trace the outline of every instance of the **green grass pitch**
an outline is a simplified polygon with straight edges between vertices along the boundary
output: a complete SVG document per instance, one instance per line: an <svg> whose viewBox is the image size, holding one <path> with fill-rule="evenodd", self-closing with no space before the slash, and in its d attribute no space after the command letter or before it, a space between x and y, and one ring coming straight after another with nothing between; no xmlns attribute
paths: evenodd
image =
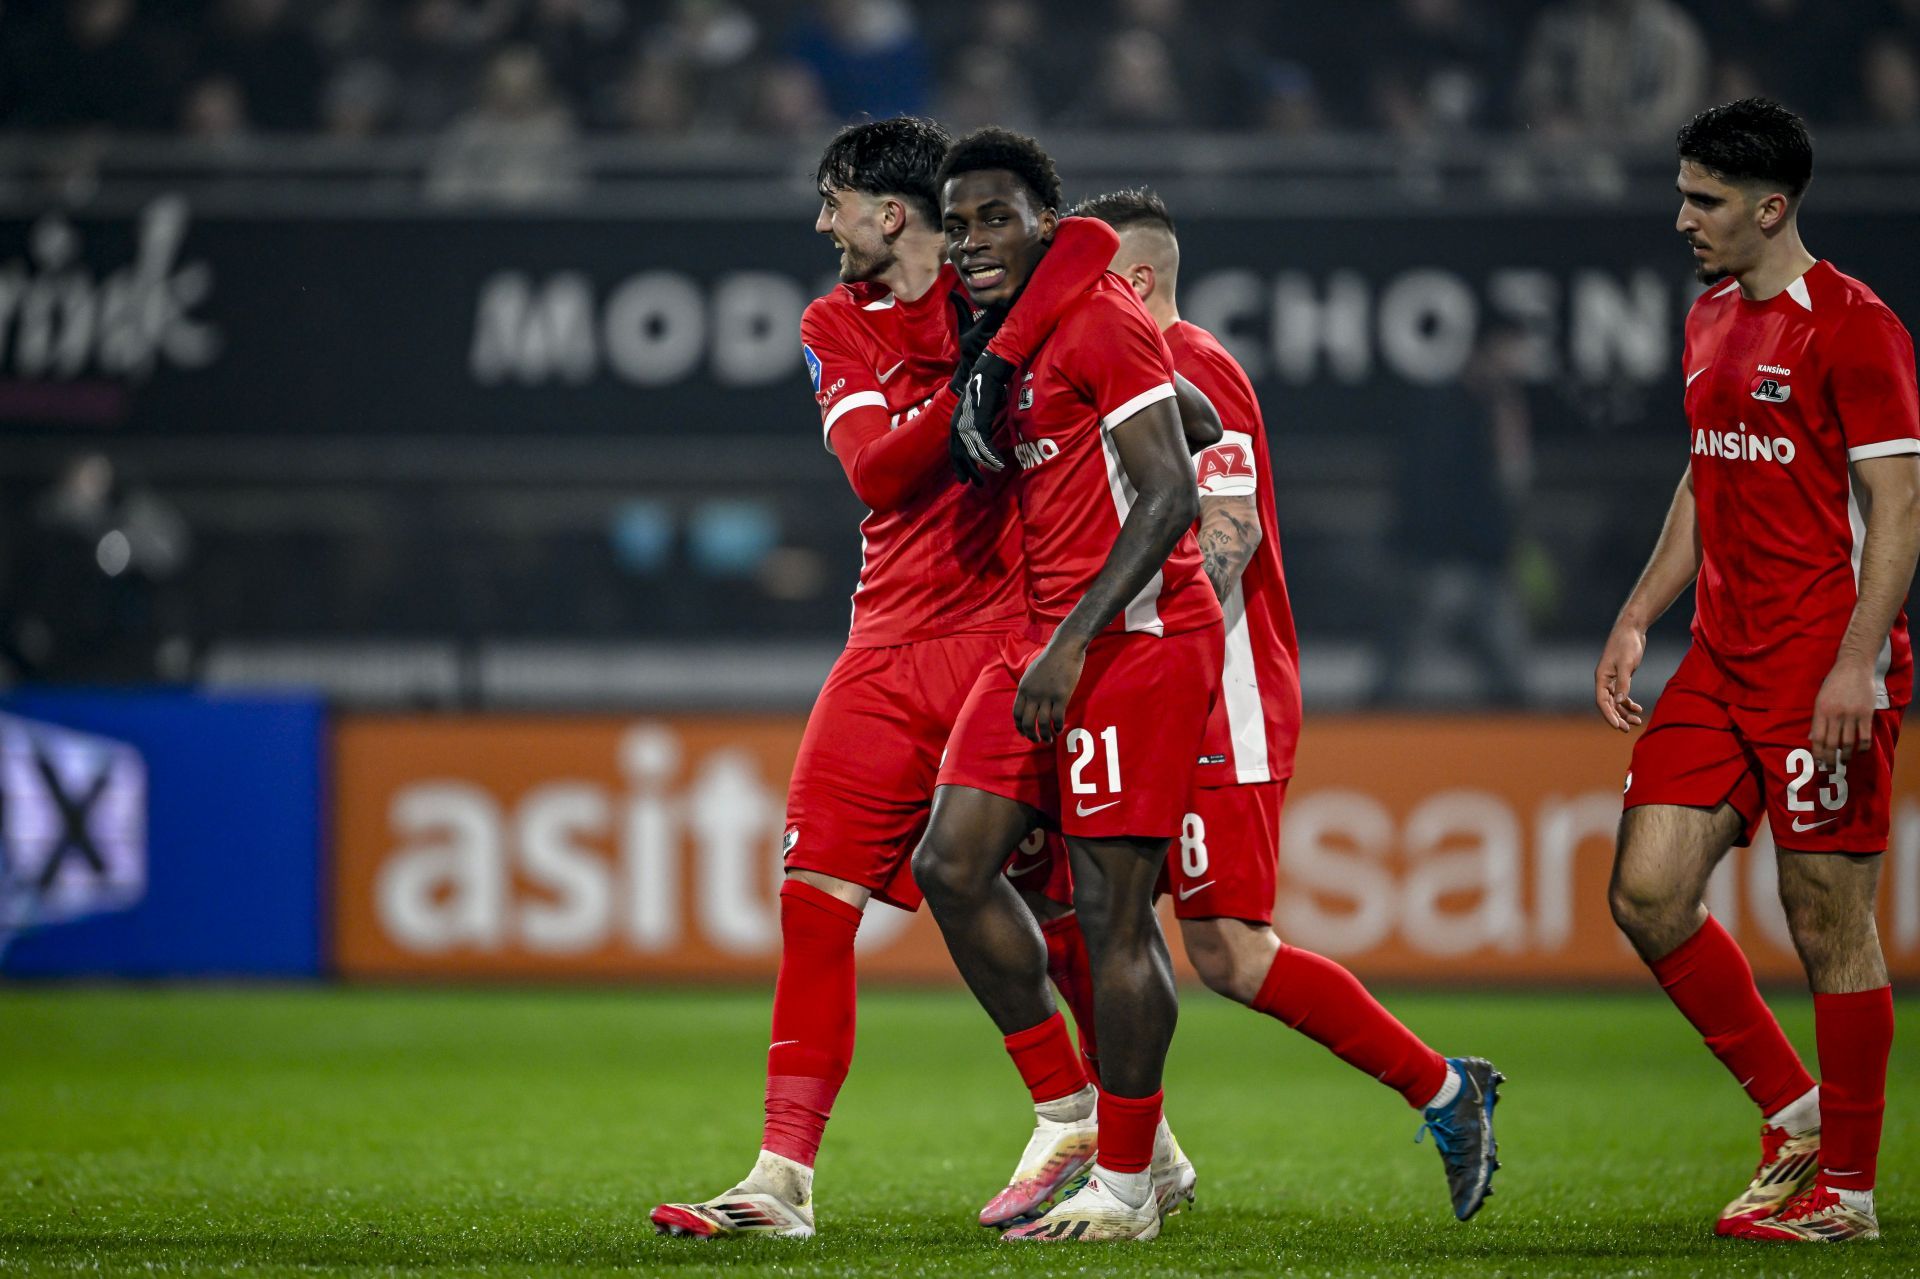
<svg viewBox="0 0 1920 1279"><path fill-rule="evenodd" d="M1472 1224L1450 1219L1436 1154L1412 1143L1417 1120L1398 1098L1284 1028L1202 992L1187 992L1168 1077L1169 1115L1200 1171L1198 1210L1172 1218L1158 1243L1097 1249L1004 1246L969 1221L1023 1143L1030 1112L985 1017L959 992L876 992L862 1001L859 1052L819 1163L815 1241L656 1239L644 1216L655 1200L714 1195L746 1170L756 1148L767 1007L765 992L86 989L16 987L0 990L0 1274L451 1275L1073 1273L1392 1275L1920 1274L1920 1036L1896 1047L1880 1191L1882 1244L1790 1249L1712 1240L1711 1216L1744 1181L1757 1149L1755 1116L1727 1077L1658 994L1400 994L1388 1002L1439 1048L1490 1055L1510 1076L1498 1117L1504 1163L1495 1196ZM1776 1001L1790 1034L1811 1054L1810 1005L1800 997Z"/></svg>

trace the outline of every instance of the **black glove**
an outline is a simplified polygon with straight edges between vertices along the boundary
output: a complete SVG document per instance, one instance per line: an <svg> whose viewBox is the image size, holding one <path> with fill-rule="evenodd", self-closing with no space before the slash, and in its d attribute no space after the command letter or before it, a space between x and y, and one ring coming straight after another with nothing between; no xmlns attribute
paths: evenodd
<svg viewBox="0 0 1920 1279"><path fill-rule="evenodd" d="M990 352L981 352L959 392L959 403L952 418L949 450L958 478L968 484L984 483L983 471L1001 472L1006 466L988 441L1005 406L1009 385L1017 370L1015 365Z"/></svg>
<svg viewBox="0 0 1920 1279"><path fill-rule="evenodd" d="M974 366L1008 314L1008 308L996 305L987 307L976 316L957 289L952 295L956 316L956 333L959 349L959 358L949 385L957 395L961 393Z"/></svg>

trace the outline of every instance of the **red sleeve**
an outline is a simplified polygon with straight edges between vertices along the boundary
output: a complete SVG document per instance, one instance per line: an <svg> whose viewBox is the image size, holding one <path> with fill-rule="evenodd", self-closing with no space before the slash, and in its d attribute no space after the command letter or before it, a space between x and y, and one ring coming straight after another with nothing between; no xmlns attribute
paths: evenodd
<svg viewBox="0 0 1920 1279"><path fill-rule="evenodd" d="M1211 352L1189 349L1188 353L1176 356L1176 369L1212 401L1223 422L1222 440L1196 454L1194 460L1198 486L1202 496L1251 496L1257 493L1259 459L1255 433L1259 418L1249 385Z"/></svg>
<svg viewBox="0 0 1920 1279"><path fill-rule="evenodd" d="M1072 319L1071 354L1062 361L1064 375L1087 397L1099 416L1102 430L1110 431L1151 404L1175 397L1172 357L1163 336L1130 291L1095 294Z"/></svg>
<svg viewBox="0 0 1920 1279"><path fill-rule="evenodd" d="M1913 342L1897 318L1885 306L1860 306L1843 320L1834 339L1834 353L1829 373L1829 393L1851 461L1909 453L1920 453L1920 389L1917 385Z"/></svg>
<svg viewBox="0 0 1920 1279"><path fill-rule="evenodd" d="M875 423L865 417L835 429L828 441L847 474L856 496L874 512L894 511L944 472L949 460L950 421L957 404L957 395L945 384L929 400L909 411L897 429L886 420Z"/></svg>
<svg viewBox="0 0 1920 1279"><path fill-rule="evenodd" d="M925 404L907 414L897 430L876 372L847 336L828 305L818 301L809 307L802 318L803 354L821 416L825 444L839 460L857 497L875 512L893 511L941 471L947 460L948 423L957 400L952 392L944 389Z"/></svg>
<svg viewBox="0 0 1920 1279"><path fill-rule="evenodd" d="M822 421L823 441L831 452L833 434L842 427L876 419L883 428L889 419L888 403L872 363L856 336L846 332L846 321L835 314L830 300L822 299L812 303L802 315L801 332L804 360Z"/></svg>
<svg viewBox="0 0 1920 1279"><path fill-rule="evenodd" d="M1069 307L1106 274L1120 243L1118 233L1099 219L1080 217L1061 220L1050 247L986 349L1017 366L1024 366L1052 333Z"/></svg>

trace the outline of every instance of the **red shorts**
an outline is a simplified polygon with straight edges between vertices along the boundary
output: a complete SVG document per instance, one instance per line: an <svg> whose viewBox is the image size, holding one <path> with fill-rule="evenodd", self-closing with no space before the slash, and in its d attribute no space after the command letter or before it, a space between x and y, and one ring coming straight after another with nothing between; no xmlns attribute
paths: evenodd
<svg viewBox="0 0 1920 1279"><path fill-rule="evenodd" d="M927 823L932 793L949 733L982 669L999 659L1005 638L1002 633L928 640L901 646L847 649L837 660L808 719L789 787L783 851L787 869L814 871L866 887L883 901L910 910L917 909L922 897L911 876L910 857Z"/></svg>
<svg viewBox="0 0 1920 1279"><path fill-rule="evenodd" d="M1750 844L1763 817L1769 820L1777 846L1793 851L1871 854L1885 851L1889 837L1893 763L1903 709L1875 712L1872 751L1854 755L1832 773L1818 771L1810 745L1811 709L1765 710L1729 705L1701 686L1703 669L1690 655L1658 700L1651 722L1634 747L1623 807L1662 804L1709 808L1729 802L1747 822L1740 845Z"/></svg>
<svg viewBox="0 0 1920 1279"><path fill-rule="evenodd" d="M1223 917L1270 925L1276 893L1281 823L1287 780L1195 789L1178 838L1171 844L1156 892L1174 895L1175 916L1182 919Z"/></svg>
<svg viewBox="0 0 1920 1279"><path fill-rule="evenodd" d="M1061 833L1089 838L1171 838L1179 832L1191 792L1193 774L1222 665L1223 626L1218 624L1165 638L1144 633L1102 634L1090 644L1083 672L1065 713L1065 731L1050 744L1035 743L1020 735L1012 714L1019 680L1043 645L1025 638L1008 641L1001 658L981 672L954 727L938 784L967 786L1030 806Z"/></svg>

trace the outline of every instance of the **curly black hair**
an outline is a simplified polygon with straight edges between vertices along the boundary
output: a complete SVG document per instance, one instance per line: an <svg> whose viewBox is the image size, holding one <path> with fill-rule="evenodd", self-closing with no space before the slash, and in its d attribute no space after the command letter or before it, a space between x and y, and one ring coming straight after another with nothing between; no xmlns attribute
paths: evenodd
<svg viewBox="0 0 1920 1279"><path fill-rule="evenodd" d="M1033 195L1043 209L1059 209L1063 203L1062 187L1052 159L1034 139L1003 128L988 126L970 133L953 144L940 167L936 180L936 189L943 187L950 178L968 172L1003 170L1012 173Z"/></svg>
<svg viewBox="0 0 1920 1279"><path fill-rule="evenodd" d="M1754 97L1723 104L1700 112L1679 130L1676 139L1679 158L1695 163L1729 182L1759 182L1777 186L1793 199L1798 199L1810 182L1813 169L1812 143L1803 120L1775 100Z"/></svg>
<svg viewBox="0 0 1920 1279"><path fill-rule="evenodd" d="M832 190L851 190L873 195L896 195L902 197L921 212L931 226L941 225L938 174L952 140L947 130L934 121L911 115L847 125L835 134L822 154L815 173L816 188L823 198Z"/></svg>
<svg viewBox="0 0 1920 1279"><path fill-rule="evenodd" d="M1140 225L1158 226L1169 234L1176 234L1173 217L1161 197L1152 188L1143 186L1124 189L1082 200L1071 210L1072 216L1093 217L1117 229Z"/></svg>

